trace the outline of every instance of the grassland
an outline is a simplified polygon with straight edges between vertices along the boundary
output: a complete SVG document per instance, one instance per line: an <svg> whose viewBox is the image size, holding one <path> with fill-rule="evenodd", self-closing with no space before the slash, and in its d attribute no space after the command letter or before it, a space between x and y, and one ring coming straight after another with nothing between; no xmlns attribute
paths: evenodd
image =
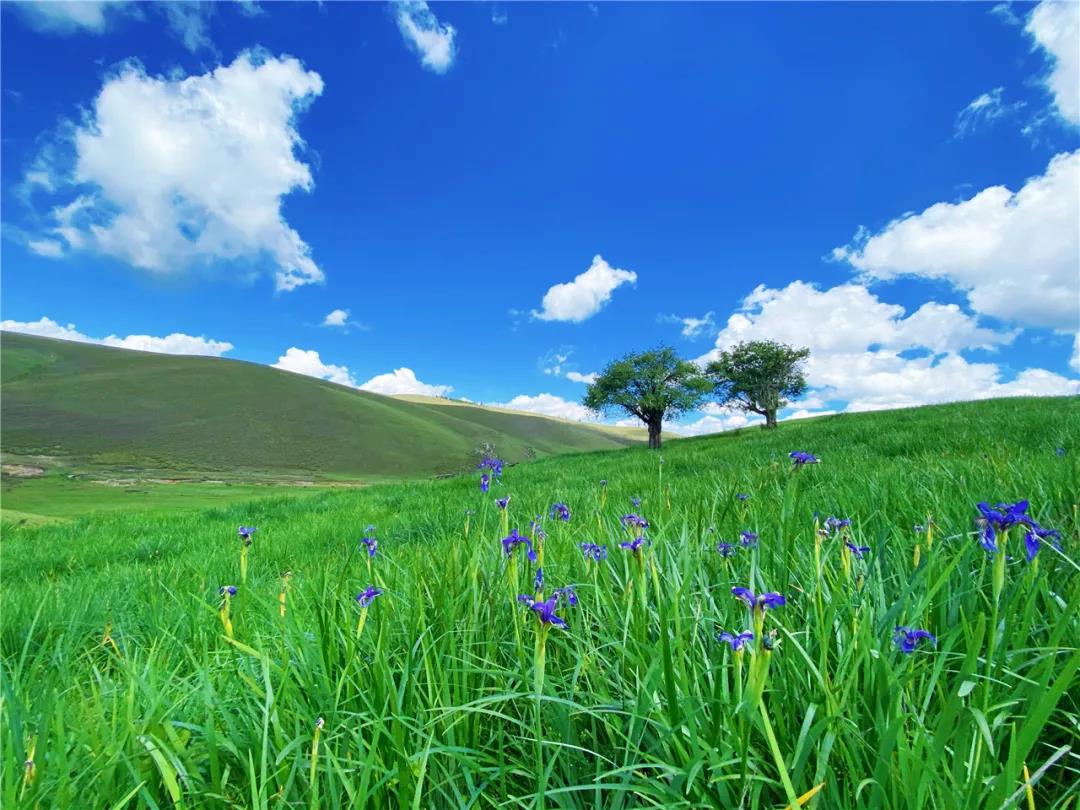
<svg viewBox="0 0 1080 810"><path fill-rule="evenodd" d="M62 524L8 529L3 537L1 803L6 807L600 807L771 808L818 788L806 806L822 808L998 808L1026 803L1023 766L1032 774L1032 802L1041 810L1076 808L1080 769L1078 516L1080 408L1074 400L1009 400L822 419L670 444L661 455L638 449L564 456L509 467L489 494L479 492L476 475L234 504L175 515L106 513ZM570 628L547 630L541 649L536 615L515 599L532 592L534 571L519 548L509 562L499 540L558 502L570 506L570 521L543 519L544 590L573 584L578 604L557 606ZM975 532L976 502L1024 499L1038 522L1061 531L1061 553L1046 545L1031 564L1014 529L1005 556L988 556ZM735 585L784 594L788 603L764 614L764 635L737 656L715 634L751 628L751 612L730 593ZM630 537L619 517L632 510L651 522L640 559L619 546ZM938 638L907 655L892 643L897 624L926 628ZM715 548L746 529L759 533L758 543L725 559ZM245 579L240 576L238 524L257 525ZM234 639L223 632L219 587L236 585L229 607ZM850 528L817 542L821 518L851 518ZM606 543L609 557L597 565L583 558L580 542ZM368 523L377 525L378 551L372 559L357 544ZM791 450L813 451L822 463L792 471ZM354 597L371 584L383 589L364 615ZM870 548L862 560L844 552L844 541ZM289 570L284 616L278 600ZM932 537L912 528L932 521ZM494 502L511 495L506 514Z"/></svg>
<svg viewBox="0 0 1080 810"><path fill-rule="evenodd" d="M20 457L56 457L71 465L114 472L130 469L163 475L173 472L225 473L235 477L288 476L299 478L350 476L356 478L409 477L461 472L474 460L477 447L491 442L512 462L566 452L611 449L630 445L634 439L596 427L518 413L464 405L452 408L382 396L251 363L213 358L152 354L8 333L2 335L3 444L5 453Z"/></svg>

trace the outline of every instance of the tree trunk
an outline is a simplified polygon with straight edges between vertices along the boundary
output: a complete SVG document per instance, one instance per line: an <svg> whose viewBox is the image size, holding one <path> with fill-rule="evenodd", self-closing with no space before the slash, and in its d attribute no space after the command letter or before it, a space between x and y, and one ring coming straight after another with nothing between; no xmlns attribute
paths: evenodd
<svg viewBox="0 0 1080 810"><path fill-rule="evenodd" d="M777 427L777 422L776 413L777 413L775 409L768 409L765 414L766 418L766 428L773 428Z"/></svg>
<svg viewBox="0 0 1080 810"><path fill-rule="evenodd" d="M648 431L648 447L651 449L659 449L661 446L661 423L658 419L657 421L651 421L647 423Z"/></svg>

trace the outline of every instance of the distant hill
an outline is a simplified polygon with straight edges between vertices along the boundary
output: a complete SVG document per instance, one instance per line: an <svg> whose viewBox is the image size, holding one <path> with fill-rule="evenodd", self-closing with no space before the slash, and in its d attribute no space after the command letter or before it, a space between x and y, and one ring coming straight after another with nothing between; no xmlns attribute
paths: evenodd
<svg viewBox="0 0 1080 810"><path fill-rule="evenodd" d="M247 362L214 358L154 354L4 332L0 341L1 448L8 456L47 457L92 468L300 476L317 478L426 476L463 470L476 460L476 449L487 443L509 462L570 452L613 449L636 443L632 433L527 414L455 403L453 408L437 401L415 401L378 395Z"/></svg>

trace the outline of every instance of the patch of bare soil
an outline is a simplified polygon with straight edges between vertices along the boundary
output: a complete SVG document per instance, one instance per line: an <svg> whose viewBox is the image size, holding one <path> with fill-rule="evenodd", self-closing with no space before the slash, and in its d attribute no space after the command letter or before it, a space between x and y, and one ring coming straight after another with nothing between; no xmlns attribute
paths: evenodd
<svg viewBox="0 0 1080 810"><path fill-rule="evenodd" d="M40 477L46 472L44 468L31 465L17 464L4 464L0 470L3 474L18 477L27 478Z"/></svg>

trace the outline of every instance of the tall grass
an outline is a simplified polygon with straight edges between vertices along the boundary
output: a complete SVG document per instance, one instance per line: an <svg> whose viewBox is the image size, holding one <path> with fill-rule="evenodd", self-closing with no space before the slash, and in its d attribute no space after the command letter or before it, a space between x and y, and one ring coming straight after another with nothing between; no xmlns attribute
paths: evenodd
<svg viewBox="0 0 1080 810"><path fill-rule="evenodd" d="M1080 416L1076 400L1004 401L832 419L666 445L661 455L637 450L565 457L510 467L486 496L472 477L273 500L173 517L109 514L69 524L9 531L3 539L1 804L6 807L743 807L781 807L816 789L806 805L827 808L995 808L1017 806L1076 808L1080 755L1078 519ZM496 498L509 494L508 525L524 531L557 500L571 506L570 522L543 520L545 591L573 584L579 603L557 607L570 629L544 631L513 595L532 593L535 569L520 555L511 583ZM1062 531L1063 554L1047 548L1027 564L1018 532L1011 534L999 606L993 605L993 566L974 535L975 503L1030 498L1033 517ZM730 593L733 586L783 593L788 603L764 615L764 634L742 654L717 641L716 632L752 629L751 611ZM845 563L837 536L817 542L815 513L852 518L849 540L872 551ZM629 536L618 518L634 510L651 522L641 562L618 545ZM939 641L905 656L891 641L897 624L927 628ZM761 535L757 546L723 559L714 546L747 528ZM245 584L240 583L238 524L257 525ZM378 526L379 548L371 566L358 541L367 523ZM229 606L234 638L223 634L219 587L238 586ZM817 453L822 463L793 473L787 452L798 449ZM382 588L361 624L355 596L370 584ZM606 543L608 559L592 564L579 551L580 542ZM933 521L931 542L912 526Z"/></svg>

